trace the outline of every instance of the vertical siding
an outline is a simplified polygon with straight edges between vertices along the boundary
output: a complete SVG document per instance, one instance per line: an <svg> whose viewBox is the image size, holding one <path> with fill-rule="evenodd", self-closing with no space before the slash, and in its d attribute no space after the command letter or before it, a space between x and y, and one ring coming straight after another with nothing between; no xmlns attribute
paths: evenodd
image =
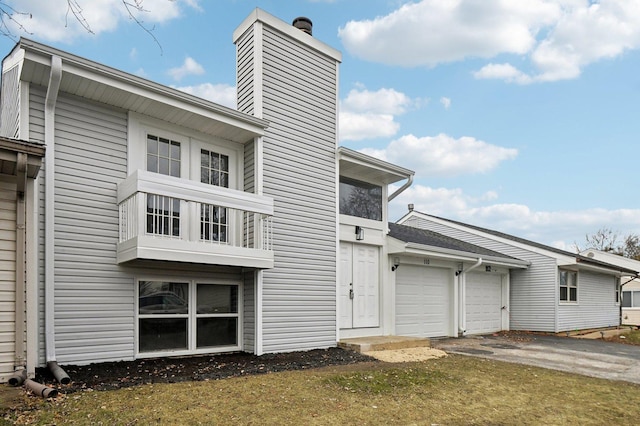
<svg viewBox="0 0 640 426"><path fill-rule="evenodd" d="M337 62L265 26L263 34L263 116L270 124L264 139L264 194L274 197L273 243L275 259L275 268L263 272L263 352L276 352L336 346L336 186L335 179ZM253 79L245 79L238 82L238 93L254 90L251 83ZM240 39L239 62L244 61L242 53L250 51L248 46L243 47L246 39ZM242 109L247 112L252 109L246 104Z"/></svg>
<svg viewBox="0 0 640 426"><path fill-rule="evenodd" d="M248 114L253 115L254 111L254 99L253 95L254 73L254 42L253 31L251 29L239 39L236 47L237 51L236 77L237 85L237 109Z"/></svg>
<svg viewBox="0 0 640 426"><path fill-rule="evenodd" d="M516 247L452 227L414 216L403 224L430 230L520 259L530 261L531 265L527 270L511 270L510 303L510 329L515 330L546 331L555 332L556 280L557 268L556 259Z"/></svg>
<svg viewBox="0 0 640 426"><path fill-rule="evenodd" d="M16 185L0 181L0 383L6 382L10 373L14 372L15 352L15 313L16 251Z"/></svg>
<svg viewBox="0 0 640 426"><path fill-rule="evenodd" d="M0 116L0 135L12 138L17 138L20 136L19 125L19 112L20 108L19 89L19 68L16 66L2 74L2 86L0 100L1 109Z"/></svg>
<svg viewBox="0 0 640 426"><path fill-rule="evenodd" d="M133 317L134 313L133 282L116 264L116 244L118 240L118 209L116 199L116 187L126 176L127 134L127 117L125 112L60 94L56 107L55 150L55 305L55 324L56 356L60 363L96 362L132 358L134 345Z"/></svg>
<svg viewBox="0 0 640 426"><path fill-rule="evenodd" d="M566 331L593 328L615 326L619 324L620 307L615 302L615 282L613 276L586 271L579 271L578 276L578 304L559 304L558 309L558 331Z"/></svg>

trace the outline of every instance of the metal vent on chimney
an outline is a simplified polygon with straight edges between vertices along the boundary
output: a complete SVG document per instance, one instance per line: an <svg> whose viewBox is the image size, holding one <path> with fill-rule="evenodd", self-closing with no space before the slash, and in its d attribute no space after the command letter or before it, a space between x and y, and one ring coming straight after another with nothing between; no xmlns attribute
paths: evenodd
<svg viewBox="0 0 640 426"><path fill-rule="evenodd" d="M303 17L299 17L294 19L292 24L293 26L310 35L312 35L312 22L309 18Z"/></svg>

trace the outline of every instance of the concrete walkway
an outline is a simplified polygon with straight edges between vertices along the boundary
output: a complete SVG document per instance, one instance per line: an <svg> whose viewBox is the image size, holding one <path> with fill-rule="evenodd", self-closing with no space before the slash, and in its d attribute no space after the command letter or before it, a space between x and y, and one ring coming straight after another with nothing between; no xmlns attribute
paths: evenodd
<svg viewBox="0 0 640 426"><path fill-rule="evenodd" d="M640 384L640 346L636 346L613 343L595 339L582 339L549 335L516 334L504 336L477 336L454 339L432 340L432 346L450 353L455 353L535 366L590 376L614 380L621 380Z"/></svg>

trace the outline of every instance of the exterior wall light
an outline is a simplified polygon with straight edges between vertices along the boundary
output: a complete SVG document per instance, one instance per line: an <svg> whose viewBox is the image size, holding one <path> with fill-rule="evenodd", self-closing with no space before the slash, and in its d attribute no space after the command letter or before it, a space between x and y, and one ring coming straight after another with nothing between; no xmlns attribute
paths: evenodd
<svg viewBox="0 0 640 426"><path fill-rule="evenodd" d="M356 226L355 229L356 240L364 240L364 228L360 226Z"/></svg>
<svg viewBox="0 0 640 426"><path fill-rule="evenodd" d="M393 260L393 266L391 267L391 271L396 271L400 264L400 260L399 257L394 257Z"/></svg>

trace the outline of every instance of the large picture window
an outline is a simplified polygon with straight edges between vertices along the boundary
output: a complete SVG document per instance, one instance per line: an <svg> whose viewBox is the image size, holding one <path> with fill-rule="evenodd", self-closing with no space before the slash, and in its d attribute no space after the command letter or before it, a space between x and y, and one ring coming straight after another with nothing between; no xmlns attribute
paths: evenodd
<svg viewBox="0 0 640 426"><path fill-rule="evenodd" d="M379 221L382 221L382 187L364 182L344 177L340 177L339 194L339 209L341 214Z"/></svg>
<svg viewBox="0 0 640 426"><path fill-rule="evenodd" d="M152 352L201 352L219 348L235 348L239 346L239 286L232 284L212 284L193 281L140 281L138 287L138 352L142 354Z"/></svg>
<svg viewBox="0 0 640 426"><path fill-rule="evenodd" d="M559 270L559 278L560 302L577 302L578 298L578 282L577 278L578 276L577 272L565 270Z"/></svg>

